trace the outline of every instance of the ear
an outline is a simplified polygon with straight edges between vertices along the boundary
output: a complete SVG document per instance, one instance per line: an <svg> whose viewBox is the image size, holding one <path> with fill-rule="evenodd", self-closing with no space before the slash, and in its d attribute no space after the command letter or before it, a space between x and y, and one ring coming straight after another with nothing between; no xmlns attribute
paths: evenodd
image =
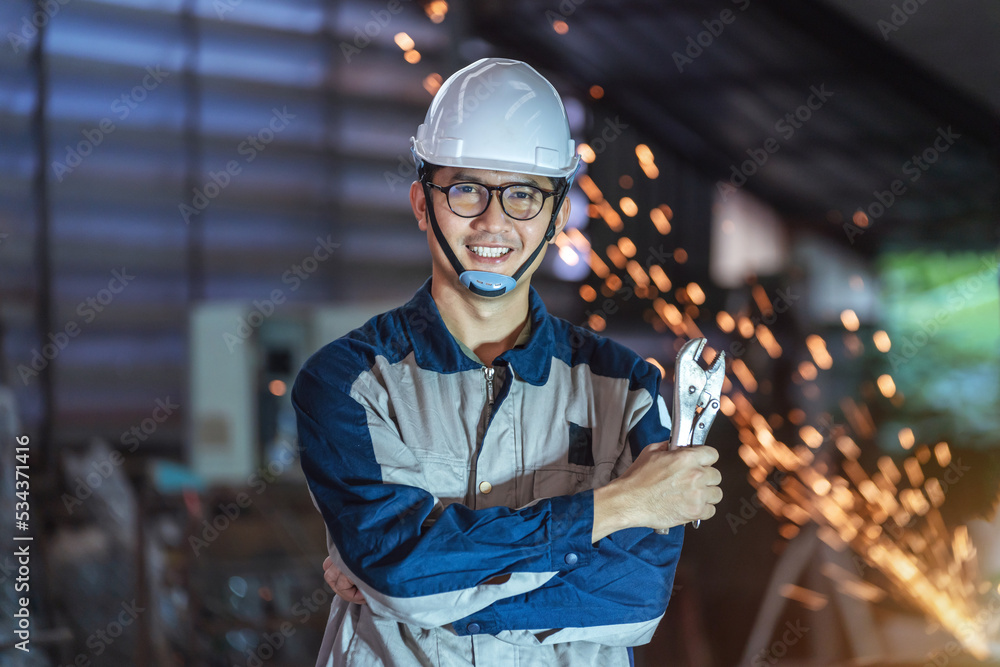
<svg viewBox="0 0 1000 667"><path fill-rule="evenodd" d="M571 203L568 194L563 201L558 215L556 219L553 236L548 242L550 244L555 243L554 239L563 231L568 221L571 210Z"/></svg>
<svg viewBox="0 0 1000 667"><path fill-rule="evenodd" d="M418 181L411 183L409 194L412 209L418 224L418 228L422 231L427 231L427 209L426 211L427 202L422 184Z"/></svg>

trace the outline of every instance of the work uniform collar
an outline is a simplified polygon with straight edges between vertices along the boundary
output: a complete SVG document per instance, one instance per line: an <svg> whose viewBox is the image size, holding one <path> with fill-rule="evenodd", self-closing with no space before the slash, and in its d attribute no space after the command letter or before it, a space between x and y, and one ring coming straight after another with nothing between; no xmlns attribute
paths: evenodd
<svg viewBox="0 0 1000 667"><path fill-rule="evenodd" d="M467 355L459 342L447 328L431 295L431 279L430 277L402 309L405 325L413 342L413 348L416 361L419 367L441 373L450 373L481 368L482 364ZM547 311L541 298L533 287L529 287L529 319L530 335L525 343L507 351L496 358L494 365L511 365L518 377L534 385L543 385L547 380L554 350L553 329Z"/></svg>

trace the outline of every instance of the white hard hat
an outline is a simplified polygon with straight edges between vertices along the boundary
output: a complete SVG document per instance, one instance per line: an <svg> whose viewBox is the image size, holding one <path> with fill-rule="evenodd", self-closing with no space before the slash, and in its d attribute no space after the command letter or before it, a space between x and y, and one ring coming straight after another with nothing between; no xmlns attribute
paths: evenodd
<svg viewBox="0 0 1000 667"><path fill-rule="evenodd" d="M436 94L411 144L416 160L435 165L504 171L558 178L571 178L579 163L563 103L555 88L533 68L521 61L487 57L461 69L446 80Z"/></svg>

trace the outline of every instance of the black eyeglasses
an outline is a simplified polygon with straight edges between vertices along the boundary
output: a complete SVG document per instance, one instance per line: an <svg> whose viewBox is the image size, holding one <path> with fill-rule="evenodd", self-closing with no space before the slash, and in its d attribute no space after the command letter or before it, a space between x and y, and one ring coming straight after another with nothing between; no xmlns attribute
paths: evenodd
<svg viewBox="0 0 1000 667"><path fill-rule="evenodd" d="M470 218L482 215L488 208L494 191L499 192L502 210L509 217L518 220L528 220L537 216L541 211L547 198L556 195L557 192L545 191L531 185L517 183L498 186L490 186L473 182L456 183L449 186L441 186L427 181L426 184L444 193L449 207L453 213L461 217Z"/></svg>

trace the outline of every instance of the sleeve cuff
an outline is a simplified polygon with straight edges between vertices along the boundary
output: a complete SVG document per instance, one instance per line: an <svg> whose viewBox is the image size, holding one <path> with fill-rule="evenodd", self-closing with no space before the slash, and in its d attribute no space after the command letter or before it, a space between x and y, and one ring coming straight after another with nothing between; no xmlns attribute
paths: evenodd
<svg viewBox="0 0 1000 667"><path fill-rule="evenodd" d="M551 522L550 548L551 570L559 572L565 572L589 565L594 551L592 543L593 527L593 490L568 496L558 496L550 499Z"/></svg>

